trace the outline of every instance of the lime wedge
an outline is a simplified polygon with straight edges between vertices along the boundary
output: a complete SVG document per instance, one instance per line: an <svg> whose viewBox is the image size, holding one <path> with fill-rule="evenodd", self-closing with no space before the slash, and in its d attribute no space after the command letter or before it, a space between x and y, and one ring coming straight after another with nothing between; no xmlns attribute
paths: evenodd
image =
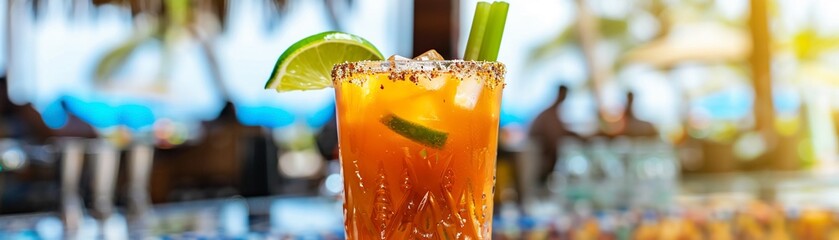
<svg viewBox="0 0 839 240"><path fill-rule="evenodd" d="M438 149L444 148L448 135L448 133L432 129L424 126L401 118L393 114L389 114L380 119L383 124L396 133L413 141L426 146Z"/></svg>
<svg viewBox="0 0 839 240"><path fill-rule="evenodd" d="M266 89L274 89L278 91L309 90L321 89L331 86L331 72L333 65L345 62L368 60L382 60L383 56L370 42L358 36L341 32L331 31L317 34L307 37L291 45L279 58L265 86Z"/></svg>

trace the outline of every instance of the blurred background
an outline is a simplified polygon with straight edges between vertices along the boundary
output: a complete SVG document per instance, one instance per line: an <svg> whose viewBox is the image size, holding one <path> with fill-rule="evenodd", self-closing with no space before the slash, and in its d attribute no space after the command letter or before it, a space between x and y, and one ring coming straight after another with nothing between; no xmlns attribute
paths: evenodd
<svg viewBox="0 0 839 240"><path fill-rule="evenodd" d="M9 0L0 2L0 239L107 239L185 237L342 239L343 233L332 89L279 94L262 88L279 55L297 39L323 31L338 30L366 37L386 55L413 56L434 48L447 58L461 58L477 0L378 1L370 0ZM839 239L839 57L839 1L825 0L512 0L499 59L508 66L501 119L494 229L496 239Z"/></svg>

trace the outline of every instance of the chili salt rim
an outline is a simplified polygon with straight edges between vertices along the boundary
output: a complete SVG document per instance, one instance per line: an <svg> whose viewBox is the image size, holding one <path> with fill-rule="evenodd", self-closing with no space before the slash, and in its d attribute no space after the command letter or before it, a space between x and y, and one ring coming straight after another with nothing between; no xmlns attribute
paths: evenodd
<svg viewBox="0 0 839 240"><path fill-rule="evenodd" d="M419 76L434 77L438 74L445 73L450 73L460 80L474 76L480 76L484 81L485 86L491 89L498 87L504 87L504 77L506 73L506 66L500 62L476 61L454 60L428 61L394 60L396 61L388 60L384 61L371 61L347 62L334 65L331 73L333 84L337 84L341 82L347 82L357 84L363 84L367 79L356 77L356 75L387 74L389 79L395 81L402 80L416 83Z"/></svg>

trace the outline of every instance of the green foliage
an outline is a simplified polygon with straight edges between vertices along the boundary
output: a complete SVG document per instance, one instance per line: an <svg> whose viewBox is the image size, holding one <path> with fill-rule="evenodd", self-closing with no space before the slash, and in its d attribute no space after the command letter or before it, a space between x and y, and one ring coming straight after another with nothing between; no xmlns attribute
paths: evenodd
<svg viewBox="0 0 839 240"><path fill-rule="evenodd" d="M629 34L628 29L629 24L627 19L620 19L602 18L598 18L598 24L600 35L605 38L612 39L619 39L628 38Z"/></svg>
<svg viewBox="0 0 839 240"><path fill-rule="evenodd" d="M141 36L136 36L128 39L106 53L102 59L100 59L96 66L94 76L94 80L99 83L110 81L116 73L120 71L137 48L149 40L154 39L149 35L143 35Z"/></svg>
<svg viewBox="0 0 839 240"><path fill-rule="evenodd" d="M166 10L167 17L171 24L177 26L184 26L188 24L190 16L190 0L166 0L165 3L167 11Z"/></svg>
<svg viewBox="0 0 839 240"><path fill-rule="evenodd" d="M297 151L316 148L316 142L315 137L312 133L308 132L302 132L293 138L289 141L284 143L284 146L289 150L293 151Z"/></svg>
<svg viewBox="0 0 839 240"><path fill-rule="evenodd" d="M190 35L190 21L192 8L190 0L165 0L165 16L161 18L150 21L151 27L151 31L143 32L138 32L132 37L127 39L122 43L107 52L101 60L97 63L94 74L94 81L101 84L111 81L114 77L126 64L137 48L145 44L157 41L163 44L161 64L161 70L159 78L165 78L171 67L171 44L182 36Z"/></svg>
<svg viewBox="0 0 839 240"><path fill-rule="evenodd" d="M536 47L530 51L527 60L526 66L535 66L536 63L544 61L556 55L558 51L564 47L571 46L576 47L577 45L576 41L577 37L577 34L574 28L566 28L555 37L548 41Z"/></svg>
<svg viewBox="0 0 839 240"><path fill-rule="evenodd" d="M824 53L839 49L839 37L835 36L821 36L812 28L806 28L793 35L791 42L791 50L799 60L806 61L815 61Z"/></svg>
<svg viewBox="0 0 839 240"><path fill-rule="evenodd" d="M527 66L533 66L554 56L563 48L580 48L579 37L579 30L576 24L572 25L564 29L551 39L537 46L530 51L527 58ZM625 18L619 19L602 17L596 16L597 26L596 30L601 38L619 43L622 48L628 48L633 44L629 32L629 19Z"/></svg>

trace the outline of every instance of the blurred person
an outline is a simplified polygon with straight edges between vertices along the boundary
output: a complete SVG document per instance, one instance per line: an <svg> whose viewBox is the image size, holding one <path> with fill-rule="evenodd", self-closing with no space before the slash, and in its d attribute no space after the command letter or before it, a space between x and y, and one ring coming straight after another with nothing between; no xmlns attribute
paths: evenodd
<svg viewBox="0 0 839 240"><path fill-rule="evenodd" d="M8 84L6 75L0 78L0 138L12 138L30 142L41 143L45 142L51 135L50 129L46 125L38 112L31 104L19 105L14 104L9 97L8 92Z"/></svg>
<svg viewBox="0 0 839 240"><path fill-rule="evenodd" d="M67 99L61 97L58 101L64 114L66 114L66 122L60 127L53 129L48 127L42 114L29 103L21 105L17 105L12 102L8 95L8 83L6 76L0 77L0 137L6 137L13 138L36 144L44 144L49 138L58 137L96 138L96 133L92 126L91 126L78 117L68 106Z"/></svg>
<svg viewBox="0 0 839 240"><path fill-rule="evenodd" d="M658 136L658 132L654 125L651 123L637 118L634 113L634 95L631 91L626 94L626 105L622 119L624 126L623 130L621 133L621 135L632 137L654 137Z"/></svg>
<svg viewBox="0 0 839 240"><path fill-rule="evenodd" d="M567 97L568 88L562 84L558 89L557 97L554 102L534 119L529 132L530 137L538 147L537 168L536 176L540 187L545 187L549 177L554 170L558 159L558 145L563 138L568 137L578 137L575 133L571 132L563 121L560 116L561 110L561 106Z"/></svg>
<svg viewBox="0 0 839 240"><path fill-rule="evenodd" d="M66 174L61 172L64 162L53 163L53 156L48 149L53 149L56 145L54 138L70 137L81 138L92 138L96 136L93 128L69 111L63 99L59 99L57 104L62 105L57 112L47 113L43 115L30 103L19 105L12 102L8 94L8 80L6 76L0 76L0 138L11 139L19 145L25 153L28 164L10 174L0 175L0 182L4 182L5 188L0 188L0 210L1 214L54 210L54 208L62 198L56 190L61 185L57 185L56 178L61 175ZM65 122L56 129L51 129L45 121L52 114L61 114L65 116ZM48 148L41 148L41 146L48 146Z"/></svg>

